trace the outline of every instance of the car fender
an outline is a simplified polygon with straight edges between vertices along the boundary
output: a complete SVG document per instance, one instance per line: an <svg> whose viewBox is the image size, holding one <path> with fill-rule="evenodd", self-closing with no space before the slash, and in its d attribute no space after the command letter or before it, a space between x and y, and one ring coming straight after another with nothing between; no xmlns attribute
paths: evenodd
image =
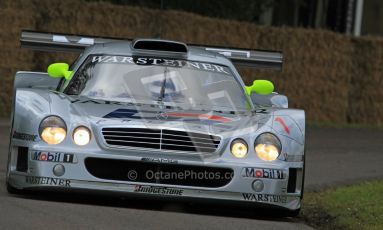
<svg viewBox="0 0 383 230"><path fill-rule="evenodd" d="M18 71L15 76L13 88L14 93L16 89L23 88L35 88L46 89L55 90L60 82L61 78L54 78L50 77L47 73L40 72L36 72Z"/></svg>
<svg viewBox="0 0 383 230"><path fill-rule="evenodd" d="M292 155L300 155L300 156L304 155L305 139L305 113L303 110L293 109L278 109L273 112L272 129L281 137L282 145L285 146L282 154L283 154L285 158Z"/></svg>
<svg viewBox="0 0 383 230"><path fill-rule="evenodd" d="M15 104L16 100L16 93L18 89L26 89L31 88L42 89L55 90L59 84L60 80L59 78L53 78L49 77L47 73L38 72L18 71L15 76L14 80L13 89L12 100L11 117L11 121L13 121L14 117Z"/></svg>
<svg viewBox="0 0 383 230"><path fill-rule="evenodd" d="M22 133L33 135L38 135L39 126L42 120L46 117L51 115L55 115L60 117L65 120L69 119L69 115L68 106L69 101L64 97L60 97L57 92L44 89L38 89L30 88L28 89L25 88L21 89L16 89L15 97L14 114L13 133L16 129L17 132Z"/></svg>

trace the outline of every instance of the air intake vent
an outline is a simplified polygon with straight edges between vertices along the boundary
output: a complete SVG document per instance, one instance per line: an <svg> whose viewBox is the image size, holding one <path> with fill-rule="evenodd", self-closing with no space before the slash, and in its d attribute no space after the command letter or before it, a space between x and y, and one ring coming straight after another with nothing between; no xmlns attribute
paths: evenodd
<svg viewBox="0 0 383 230"><path fill-rule="evenodd" d="M289 175L287 191L289 193L295 193L296 191L296 187L297 173L297 169L295 168L289 168Z"/></svg>
<svg viewBox="0 0 383 230"><path fill-rule="evenodd" d="M147 162L96 158L85 158L85 165L88 172L95 177L108 180L127 181L158 184L167 185L194 186L199 187L218 188L227 185L232 179L234 175L233 170L229 168L201 166L174 164L167 164ZM185 176L185 172L189 172L193 175L197 175L198 176L175 177L171 176L167 177L166 176L157 178L156 176L147 176L150 175L181 175L182 172ZM137 177L133 180L127 176L132 171L136 172ZM213 177L207 176L203 177L198 175L217 175Z"/></svg>
<svg viewBox="0 0 383 230"><path fill-rule="evenodd" d="M162 51L171 52L185 53L188 51L187 48L186 44L180 42L170 41L161 40L145 39L138 39L140 40L135 40L133 43L133 49L148 50Z"/></svg>
<svg viewBox="0 0 383 230"><path fill-rule="evenodd" d="M26 147L18 147L18 153L17 158L16 171L22 172L26 172L28 169L28 148Z"/></svg>
<svg viewBox="0 0 383 230"><path fill-rule="evenodd" d="M164 151L202 152L209 153L215 152L219 145L221 140L220 137L207 134L189 132L172 130L139 128L103 128L102 131L103 136L106 143L111 146L122 147L132 147L156 149Z"/></svg>

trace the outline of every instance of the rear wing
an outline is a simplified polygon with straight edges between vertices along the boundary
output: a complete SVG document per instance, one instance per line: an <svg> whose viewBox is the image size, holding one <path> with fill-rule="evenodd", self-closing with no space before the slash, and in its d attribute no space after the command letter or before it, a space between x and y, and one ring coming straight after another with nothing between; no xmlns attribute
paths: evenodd
<svg viewBox="0 0 383 230"><path fill-rule="evenodd" d="M48 51L73 52L82 52L86 47L98 44L122 41L134 41L131 39L113 38L77 35L54 33L27 31L22 31L20 41L22 48L30 48L35 50ZM282 70L283 58L282 52L255 50L208 46L189 44L177 43L178 46L183 44L186 48L196 48L201 49L218 54L220 54L231 60L235 65L254 68ZM161 43L163 40L149 39L143 39L140 45L144 42L150 42L151 49L153 50L153 43ZM172 41L164 41L168 45ZM136 39L133 44L134 49L134 44L138 44Z"/></svg>

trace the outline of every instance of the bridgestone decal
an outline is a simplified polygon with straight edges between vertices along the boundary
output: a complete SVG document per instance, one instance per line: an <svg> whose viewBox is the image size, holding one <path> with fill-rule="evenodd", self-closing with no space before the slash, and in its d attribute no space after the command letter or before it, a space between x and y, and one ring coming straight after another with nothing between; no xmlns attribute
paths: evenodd
<svg viewBox="0 0 383 230"><path fill-rule="evenodd" d="M29 134L21 133L14 131L16 132L14 132L12 137L15 139L18 139L28 141L36 141L38 136L37 135L33 135Z"/></svg>
<svg viewBox="0 0 383 230"><path fill-rule="evenodd" d="M183 191L182 189L178 189L162 187L145 186L139 186L141 185L135 186L134 191L134 192L145 193L153 194L166 195L170 195L181 196L183 195Z"/></svg>

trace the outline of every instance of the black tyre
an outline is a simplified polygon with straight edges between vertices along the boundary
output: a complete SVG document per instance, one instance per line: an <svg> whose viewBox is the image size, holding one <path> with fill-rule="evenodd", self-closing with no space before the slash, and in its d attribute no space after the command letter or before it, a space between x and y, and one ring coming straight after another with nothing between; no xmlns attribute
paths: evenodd
<svg viewBox="0 0 383 230"><path fill-rule="evenodd" d="M22 194L23 192L23 190L15 188L9 184L8 180L6 183L6 188L8 193L11 194Z"/></svg>
<svg viewBox="0 0 383 230"><path fill-rule="evenodd" d="M280 215L284 217L297 217L299 214L301 209L300 208L296 210L285 210L281 211Z"/></svg>

